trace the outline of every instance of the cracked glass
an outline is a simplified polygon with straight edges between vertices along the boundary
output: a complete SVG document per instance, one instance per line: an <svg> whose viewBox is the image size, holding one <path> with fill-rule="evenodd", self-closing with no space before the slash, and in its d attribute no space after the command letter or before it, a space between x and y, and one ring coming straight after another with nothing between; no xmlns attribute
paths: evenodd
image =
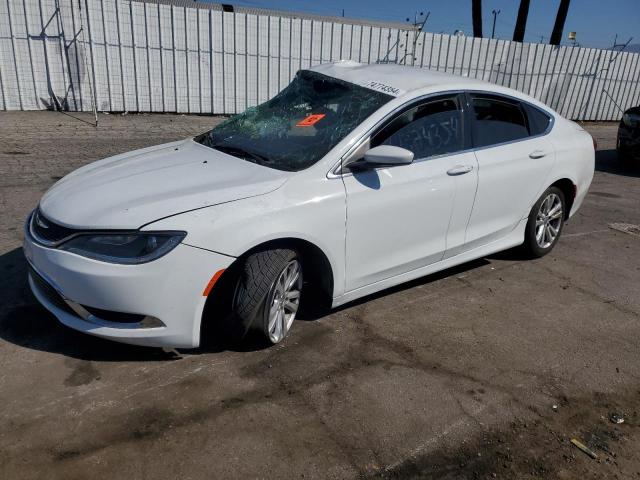
<svg viewBox="0 0 640 480"><path fill-rule="evenodd" d="M370 115L393 98L392 96L315 72L303 70L297 73L293 81L275 97L264 103L226 120L210 131L195 138L197 142L245 160L276 169L288 171L298 171L309 167L317 162Z"/></svg>

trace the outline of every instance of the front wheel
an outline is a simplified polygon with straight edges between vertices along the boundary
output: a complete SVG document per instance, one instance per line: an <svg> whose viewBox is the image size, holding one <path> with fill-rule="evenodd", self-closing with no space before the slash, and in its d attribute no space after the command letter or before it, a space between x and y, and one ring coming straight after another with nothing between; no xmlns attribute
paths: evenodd
<svg viewBox="0 0 640 480"><path fill-rule="evenodd" d="M256 332L271 344L278 344L286 337L292 326L299 307L302 288L302 265L296 252L288 249L274 249L257 252L246 258L234 292L232 307L234 313L244 332L252 330Z"/></svg>
<svg viewBox="0 0 640 480"><path fill-rule="evenodd" d="M524 246L529 254L534 257L541 257L547 254L553 249L559 238L564 224L565 212L565 200L563 192L557 187L552 186L546 190L534 205L530 213L525 233L525 239Z"/></svg>

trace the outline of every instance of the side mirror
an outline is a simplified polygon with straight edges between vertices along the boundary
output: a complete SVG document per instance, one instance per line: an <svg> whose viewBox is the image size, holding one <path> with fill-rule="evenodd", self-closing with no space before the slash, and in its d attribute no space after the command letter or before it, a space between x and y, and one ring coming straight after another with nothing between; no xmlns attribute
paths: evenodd
<svg viewBox="0 0 640 480"><path fill-rule="evenodd" d="M397 166L411 164L414 158L414 153L406 149L400 147L388 145L380 145L367 151L364 156L364 162L372 167L381 166Z"/></svg>

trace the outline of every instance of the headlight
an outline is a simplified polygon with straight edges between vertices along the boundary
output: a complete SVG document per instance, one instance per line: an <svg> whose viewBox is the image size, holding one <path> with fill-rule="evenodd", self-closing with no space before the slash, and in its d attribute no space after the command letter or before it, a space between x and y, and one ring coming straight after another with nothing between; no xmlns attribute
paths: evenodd
<svg viewBox="0 0 640 480"><path fill-rule="evenodd" d="M626 125L632 127L636 125L640 122L640 115L625 113L622 118L622 122Z"/></svg>
<svg viewBox="0 0 640 480"><path fill-rule="evenodd" d="M90 258L110 263L125 264L140 264L154 260L166 254L178 245L185 236L186 232L138 232L128 233L82 234L71 239L60 245L59 249L75 253Z"/></svg>

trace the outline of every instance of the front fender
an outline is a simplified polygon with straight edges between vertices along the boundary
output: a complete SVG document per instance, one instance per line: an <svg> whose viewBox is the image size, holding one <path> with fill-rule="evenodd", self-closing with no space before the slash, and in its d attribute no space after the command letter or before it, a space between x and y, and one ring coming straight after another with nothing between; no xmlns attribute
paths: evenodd
<svg viewBox="0 0 640 480"><path fill-rule="evenodd" d="M192 211L156 221L145 226L143 230L182 230L188 232L183 243L230 256L237 257L264 243L280 239L297 239L306 241L316 246L325 254L332 268L334 279L334 297L344 294L344 265L346 205L344 187L341 180L324 178L300 183L288 182L282 188L267 194Z"/></svg>

